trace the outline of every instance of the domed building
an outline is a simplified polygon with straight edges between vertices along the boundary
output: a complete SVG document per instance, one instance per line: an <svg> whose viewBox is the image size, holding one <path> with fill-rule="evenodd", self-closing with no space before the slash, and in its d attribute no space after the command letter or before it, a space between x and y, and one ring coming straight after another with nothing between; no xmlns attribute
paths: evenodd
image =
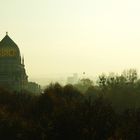
<svg viewBox="0 0 140 140"><path fill-rule="evenodd" d="M10 90L16 91L20 91L24 89L27 89L28 85L28 77L25 70L24 62L24 58L21 58L20 50L19 49L15 42L8 36L8 33L6 33L6 35L0 42L0 87L5 87L9 89Z"/></svg>

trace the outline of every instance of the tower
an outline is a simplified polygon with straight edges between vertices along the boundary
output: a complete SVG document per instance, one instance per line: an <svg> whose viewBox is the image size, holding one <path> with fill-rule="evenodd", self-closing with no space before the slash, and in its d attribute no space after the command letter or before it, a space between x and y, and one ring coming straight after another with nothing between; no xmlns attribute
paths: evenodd
<svg viewBox="0 0 140 140"><path fill-rule="evenodd" d="M0 42L0 87L5 87L11 89L9 90L19 91L23 89L26 89L26 87L28 83L28 76L26 74L24 63L24 59L23 57L21 61L21 58L20 51L17 45L9 36L7 32L6 31L6 35Z"/></svg>

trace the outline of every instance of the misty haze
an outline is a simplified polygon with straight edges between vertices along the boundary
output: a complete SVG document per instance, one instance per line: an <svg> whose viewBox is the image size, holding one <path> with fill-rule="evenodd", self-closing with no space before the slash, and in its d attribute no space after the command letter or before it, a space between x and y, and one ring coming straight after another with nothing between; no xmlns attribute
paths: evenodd
<svg viewBox="0 0 140 140"><path fill-rule="evenodd" d="M140 67L140 1L136 0L51 0L0 0L0 93L0 140L140 140L140 135Z"/></svg>

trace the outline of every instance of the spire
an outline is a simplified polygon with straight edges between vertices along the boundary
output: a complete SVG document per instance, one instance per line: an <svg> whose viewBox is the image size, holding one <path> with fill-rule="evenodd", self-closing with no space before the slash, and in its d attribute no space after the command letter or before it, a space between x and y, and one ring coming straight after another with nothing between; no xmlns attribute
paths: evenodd
<svg viewBox="0 0 140 140"><path fill-rule="evenodd" d="M6 32L6 35L8 35L8 32Z"/></svg>
<svg viewBox="0 0 140 140"><path fill-rule="evenodd" d="M22 65L24 65L24 54L22 57Z"/></svg>

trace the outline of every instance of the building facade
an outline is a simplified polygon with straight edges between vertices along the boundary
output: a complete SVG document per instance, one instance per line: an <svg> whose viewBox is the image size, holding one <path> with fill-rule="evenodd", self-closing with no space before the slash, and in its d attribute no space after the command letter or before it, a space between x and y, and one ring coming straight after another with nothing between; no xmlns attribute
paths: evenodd
<svg viewBox="0 0 140 140"><path fill-rule="evenodd" d="M21 56L19 48L15 42L9 37L8 33L6 33L6 35L0 42L0 87L8 89L14 91L28 90L28 77L26 73L24 62L24 58L21 58Z"/></svg>

